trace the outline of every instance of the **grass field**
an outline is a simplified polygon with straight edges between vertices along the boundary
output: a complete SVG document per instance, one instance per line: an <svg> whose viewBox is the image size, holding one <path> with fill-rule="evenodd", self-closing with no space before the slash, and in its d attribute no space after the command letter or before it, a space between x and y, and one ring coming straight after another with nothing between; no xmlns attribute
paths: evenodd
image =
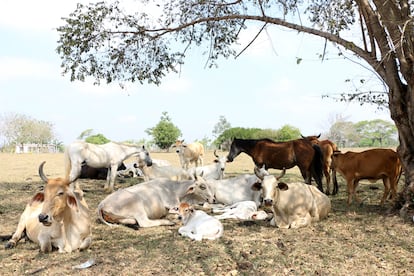
<svg viewBox="0 0 414 276"><path fill-rule="evenodd" d="M280 229L270 226L267 221L255 222L223 221L225 234L219 240L196 242L179 236L177 232L179 225L150 228L133 229L121 226L111 227L96 222L96 207L107 195L103 190L104 181L80 180L81 187L86 190L85 196L90 208L92 220L93 243L88 251L63 254L55 252L48 254L40 253L37 245L28 241L19 243L16 248L8 250L0 248L0 275L67 275L71 274L86 275L305 275L414 275L414 233L413 224L404 223L398 216L388 214L389 203L384 207L380 207L379 203L383 190L382 182L372 183L362 181L358 189L359 197L363 199L363 205L354 204L347 208L345 186L343 179L339 177L339 194L331 197L332 203L332 211L326 219L302 229ZM39 164L43 161L47 161L44 170L49 177L63 176L63 154L0 154L0 235L11 235L15 229L21 213L29 199L43 185L37 173ZM249 157L243 154L229 164L226 170L228 176L241 173L253 173L253 163ZM166 159L178 166L178 156L174 153L151 153L152 158ZM116 189L136 184L143 180L137 178L117 180ZM287 171L284 182L301 180L298 169L292 169ZM73 266L80 264L92 258L96 262L92 267L81 270L73 270ZM209 164L214 156L209 151L204 161Z"/></svg>

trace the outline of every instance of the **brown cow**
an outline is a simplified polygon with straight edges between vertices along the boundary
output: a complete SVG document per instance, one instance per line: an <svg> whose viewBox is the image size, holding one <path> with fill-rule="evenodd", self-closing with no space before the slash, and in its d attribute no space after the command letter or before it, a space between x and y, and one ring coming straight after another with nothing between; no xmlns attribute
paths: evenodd
<svg viewBox="0 0 414 276"><path fill-rule="evenodd" d="M171 147L176 147L176 153L179 155L180 161L182 168L187 169L189 168L190 163L195 163L195 167L202 166L203 166L204 146L200 142L196 142L188 144L184 144L184 140L176 140L176 143Z"/></svg>
<svg viewBox="0 0 414 276"><path fill-rule="evenodd" d="M347 183L348 201L349 206L354 195L356 201L360 202L356 194L356 189L360 180L365 179L372 181L382 179L384 184L384 193L380 204L383 205L391 190L391 197L396 199L398 181L401 175L402 169L401 163L397 153L391 149L372 149L361 152L350 152L342 153L338 151L333 153L333 166L345 179Z"/></svg>
<svg viewBox="0 0 414 276"><path fill-rule="evenodd" d="M44 161L39 168L39 174L42 180L46 182L44 192L37 193L27 205L20 218L16 231L6 245L6 248L13 248L22 237L24 230L30 240L40 245L40 252L51 252L53 247L58 249L59 252L70 252L74 250L80 250L87 249L91 243L91 225L88 211L88 207L82 195L82 191L78 190L72 191L69 187L69 182L67 179L59 178L48 179L43 172Z"/></svg>
<svg viewBox="0 0 414 276"><path fill-rule="evenodd" d="M332 156L334 151L338 151L337 145L331 141L329 140L319 140L320 134L317 136L308 136L306 137L302 136L303 138L308 140L313 144L318 144L321 149L323 157L323 171L326 181L326 185L327 187L325 192L328 196L330 193L331 172L331 170L334 174L332 164ZM334 177L333 182L334 185L332 193L333 195L337 194L338 190L338 184L336 180Z"/></svg>

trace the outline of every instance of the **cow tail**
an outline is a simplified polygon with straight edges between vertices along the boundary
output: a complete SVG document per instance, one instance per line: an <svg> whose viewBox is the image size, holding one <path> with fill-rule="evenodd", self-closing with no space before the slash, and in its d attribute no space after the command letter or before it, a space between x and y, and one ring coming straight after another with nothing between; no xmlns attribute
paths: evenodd
<svg viewBox="0 0 414 276"><path fill-rule="evenodd" d="M104 219L103 214L103 209L102 211L103 206L103 202L101 202L98 206L97 210L97 214L98 220L107 225L112 227L117 225L115 225L110 223L109 223Z"/></svg>
<svg viewBox="0 0 414 276"><path fill-rule="evenodd" d="M323 192L322 180L323 174L323 155L320 146L315 144L316 145L312 145L312 146L314 150L314 154L312 162L311 169L312 175L316 182L318 186L318 189Z"/></svg>
<svg viewBox="0 0 414 276"><path fill-rule="evenodd" d="M65 178L69 180L70 181L69 177L71 170L71 161L69 153L68 148L66 148L64 154L64 158L65 174Z"/></svg>

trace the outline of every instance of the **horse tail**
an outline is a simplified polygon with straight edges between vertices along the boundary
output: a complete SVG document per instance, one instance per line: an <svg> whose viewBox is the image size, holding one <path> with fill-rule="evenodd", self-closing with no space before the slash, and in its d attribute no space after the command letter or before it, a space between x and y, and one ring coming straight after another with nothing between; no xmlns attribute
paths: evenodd
<svg viewBox="0 0 414 276"><path fill-rule="evenodd" d="M322 193L323 191L322 181L323 173L323 155L321 149L319 145L315 144L316 145L312 145L312 146L314 150L314 154L311 167L312 176L315 180L318 186L318 188Z"/></svg>
<svg viewBox="0 0 414 276"><path fill-rule="evenodd" d="M68 147L66 147L64 154L64 158L65 174L65 178L69 180L70 180L69 177L71 170L72 164L69 153Z"/></svg>

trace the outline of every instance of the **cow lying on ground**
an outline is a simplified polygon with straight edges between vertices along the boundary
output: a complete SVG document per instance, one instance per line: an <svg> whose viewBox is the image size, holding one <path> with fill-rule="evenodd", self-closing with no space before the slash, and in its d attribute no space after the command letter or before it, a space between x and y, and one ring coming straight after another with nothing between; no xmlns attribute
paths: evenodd
<svg viewBox="0 0 414 276"><path fill-rule="evenodd" d="M106 180L108 176L108 168L97 168L91 167L86 164L84 161L81 165L81 170L80 174L79 179L89 179ZM121 171L126 169L125 163L121 163L118 167L118 171Z"/></svg>
<svg viewBox="0 0 414 276"><path fill-rule="evenodd" d="M125 169L121 170L118 170L117 176L119 176L129 178L138 177L143 175L143 174L137 163L133 162L134 163L125 163Z"/></svg>
<svg viewBox="0 0 414 276"><path fill-rule="evenodd" d="M241 201L254 201L258 207L261 203L261 192L257 190L253 190L252 187L254 184L261 181L256 175L251 175L248 174L219 180L209 179L205 179L202 177L198 176L199 182L195 185L199 185L203 184L206 188L207 192L214 195L216 204L228 206ZM204 206L208 208L207 204Z"/></svg>
<svg viewBox="0 0 414 276"><path fill-rule="evenodd" d="M111 223L130 225L137 225L140 227L149 227L165 225L174 225L172 221L162 218L168 214L168 210L179 205L181 198L191 195L191 196L200 197L201 201L207 201L214 204L214 196L209 194L204 184L196 185L199 180L177 181L173 181L166 179L156 179L154 180L142 183L123 189L121 189L109 195L102 201L98 204L98 218L104 223L108 225Z"/></svg>
<svg viewBox="0 0 414 276"><path fill-rule="evenodd" d="M195 163L195 167L202 166L203 166L204 147L202 143L196 142L188 144L184 144L184 140L177 140L175 144L171 147L176 147L176 153L178 154L182 168L187 169L189 168L190 163Z"/></svg>
<svg viewBox="0 0 414 276"><path fill-rule="evenodd" d="M374 182L382 178L384 186L384 193L381 202L382 206L390 193L392 198L396 198L398 182L402 172L402 166L398 155L393 149L372 149L361 152L350 152L342 153L339 151L334 152L333 157L333 163L335 170L343 176L347 183L348 199L347 203L350 205L352 201L352 197L355 197L355 200L359 202L359 198L357 197L356 190L360 180L367 179Z"/></svg>
<svg viewBox="0 0 414 276"><path fill-rule="evenodd" d="M183 236L188 237L193 240L200 241L203 239L213 240L221 237L223 233L223 225L218 219L207 214L201 210L196 210L186 202L182 202L178 208L172 208L173 211L170 210L171 213L178 212L178 218L183 222L183 226L178 229L179 234Z"/></svg>
<svg viewBox="0 0 414 276"><path fill-rule="evenodd" d="M227 160L227 156L223 156L221 157L215 153L217 152L215 150L214 152L215 158L212 164L207 165L203 166L189 168L187 171L190 175L203 175L203 178L208 179L216 179L216 180L225 178L224 177L224 172Z"/></svg>
<svg viewBox="0 0 414 276"><path fill-rule="evenodd" d="M88 211L88 207L83 197L81 190L75 190L74 192L70 189L68 180L60 178L48 179L43 172L44 161L39 168L39 174L42 180L46 182L44 192L37 193L27 205L20 218L16 231L6 245L6 248L13 248L22 237L24 230L30 240L40 245L40 252L50 252L53 248L57 248L59 252L70 252L74 250L83 250L88 248L91 243L91 225Z"/></svg>
<svg viewBox="0 0 414 276"><path fill-rule="evenodd" d="M268 218L268 214L265 211L261 210L258 211L257 207L256 202L252 201L240 201L242 202L237 202L229 206L226 206L222 208L214 208L212 213L221 213L223 214L214 216L218 219L227 219L250 220L264 220Z"/></svg>
<svg viewBox="0 0 414 276"><path fill-rule="evenodd" d="M263 200L265 206L271 206L274 215L271 221L271 225L281 228L297 228L304 227L315 221L325 218L331 209L331 202L329 198L317 188L314 186L299 182L286 184L278 181L281 176L277 178L272 175L265 175L261 183L257 182L252 189L258 190L262 190Z"/></svg>
<svg viewBox="0 0 414 276"><path fill-rule="evenodd" d="M160 166L156 164L153 163L151 167L149 167L142 163L140 163L139 168L142 172L144 177L144 181L147 181L159 178L166 178L170 180L180 181L181 180L187 180L194 179L194 177L189 174L185 169L179 167L169 166Z"/></svg>

